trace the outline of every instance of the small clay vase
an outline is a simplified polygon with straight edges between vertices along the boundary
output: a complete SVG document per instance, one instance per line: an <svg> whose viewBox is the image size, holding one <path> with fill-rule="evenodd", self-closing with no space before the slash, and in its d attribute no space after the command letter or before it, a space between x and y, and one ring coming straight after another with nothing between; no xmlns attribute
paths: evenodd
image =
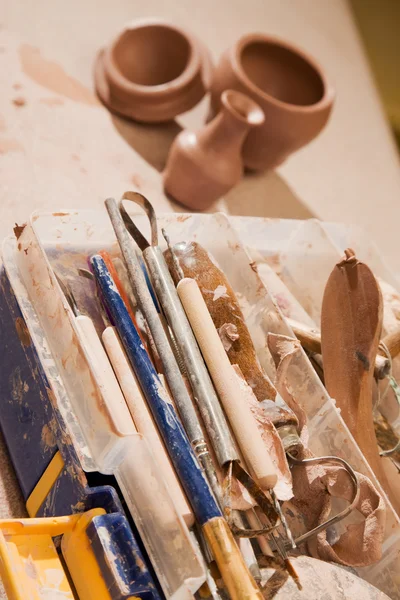
<svg viewBox="0 0 400 600"><path fill-rule="evenodd" d="M253 170L271 169L281 164L289 155L308 143L318 135L325 125L331 112L335 96L333 88L329 84L323 70L314 60L297 47L263 34L251 34L243 37L232 47L223 54L214 72L211 88L211 115L216 114L220 110L222 92L226 89L233 89L243 92L259 104L265 115L264 125L251 132L246 140L243 149L243 159L246 167Z"/></svg>
<svg viewBox="0 0 400 600"><path fill-rule="evenodd" d="M196 37L181 28L158 19L147 19L133 22L126 26L111 44L99 52L95 66L95 84L98 95L102 101L111 111L137 121L149 123L165 122L190 109L201 100L209 88L211 81L213 67L209 51Z"/></svg>
<svg viewBox="0 0 400 600"><path fill-rule="evenodd" d="M262 110L255 102L243 94L227 89L221 95L221 110L213 120L198 131L183 130L176 138L171 147L163 176L165 189L168 194L189 208L199 210L207 209L213 202L225 194L241 179L243 172L243 163L241 155L243 143L250 129L255 128L263 123L264 117Z"/></svg>

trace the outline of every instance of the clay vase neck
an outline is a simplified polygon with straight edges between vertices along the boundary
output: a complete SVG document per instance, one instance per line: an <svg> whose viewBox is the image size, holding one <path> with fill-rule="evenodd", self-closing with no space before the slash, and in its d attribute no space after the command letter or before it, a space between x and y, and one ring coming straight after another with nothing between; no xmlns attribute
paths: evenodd
<svg viewBox="0 0 400 600"><path fill-rule="evenodd" d="M248 133L257 123L252 123L252 118L245 106L236 107L228 92L222 104L221 111L212 121L197 133L197 137L198 145L202 148L204 152L210 152L214 153L227 152L234 154L241 151L242 146Z"/></svg>
<svg viewBox="0 0 400 600"><path fill-rule="evenodd" d="M221 110L213 120L198 131L182 131L175 140L170 150L164 175L164 186L167 193L183 204L193 209L204 210L225 194L241 179L243 172L242 147L250 129L262 124L264 120L264 113L255 102L237 91L225 90L221 97Z"/></svg>

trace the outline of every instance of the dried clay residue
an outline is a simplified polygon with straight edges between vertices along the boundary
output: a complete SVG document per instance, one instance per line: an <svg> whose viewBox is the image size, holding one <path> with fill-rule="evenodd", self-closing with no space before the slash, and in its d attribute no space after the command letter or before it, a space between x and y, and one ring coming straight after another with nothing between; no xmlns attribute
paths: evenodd
<svg viewBox="0 0 400 600"><path fill-rule="evenodd" d="M29 331L25 322L23 318L22 317L18 317L15 321L15 325L18 337L24 346L27 347L31 345L31 337Z"/></svg>
<svg viewBox="0 0 400 600"><path fill-rule="evenodd" d="M231 348L233 343L239 339L239 334L237 328L237 326L232 323L225 323L218 329L218 333L225 350L227 353Z"/></svg>
<svg viewBox="0 0 400 600"><path fill-rule="evenodd" d="M18 96L12 100L12 103L17 107L22 107L26 105L26 99L22 96Z"/></svg>
<svg viewBox="0 0 400 600"><path fill-rule="evenodd" d="M52 430L51 424L45 424L42 429L41 436L41 444L44 449L44 450L48 450L56 446L56 440L54 434Z"/></svg>
<svg viewBox="0 0 400 600"><path fill-rule="evenodd" d="M86 88L79 82L65 73L62 67L57 64L42 57L38 48L27 44L24 44L19 47L19 55L23 72L34 81L38 84L73 101L82 103L88 105L97 105L98 101L91 91Z"/></svg>
<svg viewBox="0 0 400 600"><path fill-rule="evenodd" d="M227 295L227 290L226 286L222 285L218 285L216 289L214 290L213 295L213 303L221 298L229 298L228 293Z"/></svg>
<svg viewBox="0 0 400 600"><path fill-rule="evenodd" d="M29 386L27 382L22 379L21 369L18 365L11 373L9 377L12 401L22 405L25 395L29 390Z"/></svg>
<svg viewBox="0 0 400 600"><path fill-rule="evenodd" d="M18 225L16 222L14 227L13 230L17 240L19 239L23 232L27 224L25 223L21 225Z"/></svg>
<svg viewBox="0 0 400 600"><path fill-rule="evenodd" d="M3 138L1 139L0 140L0 155L15 152L24 152L24 148L21 143L14 139L10 138Z"/></svg>

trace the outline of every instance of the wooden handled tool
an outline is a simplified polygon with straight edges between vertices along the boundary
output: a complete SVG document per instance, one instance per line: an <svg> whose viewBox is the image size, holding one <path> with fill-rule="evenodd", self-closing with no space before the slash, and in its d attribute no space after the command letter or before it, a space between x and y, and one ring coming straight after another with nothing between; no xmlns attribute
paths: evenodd
<svg viewBox="0 0 400 600"><path fill-rule="evenodd" d="M136 432L123 395L111 365L92 320L87 315L78 315L75 320L76 326L79 331L81 342L90 358L91 368L102 394L106 401L105 409L108 410L112 409L112 418L118 430L132 433ZM106 331L112 328L106 328Z"/></svg>
<svg viewBox="0 0 400 600"><path fill-rule="evenodd" d="M195 279L202 293L207 307L215 326L218 330L229 327L234 329L235 334L228 345L226 351L231 364L237 364L244 376L247 382L251 381L254 394L259 401L276 398L276 390L262 368L258 359L252 338L246 324L244 316L235 293L224 272L216 265L215 261L203 247L196 242L180 242L173 247L173 252L177 259L185 277ZM167 250L165 254L168 263L172 260L171 251Z"/></svg>
<svg viewBox="0 0 400 600"><path fill-rule="evenodd" d="M373 372L382 328L383 312L382 296L376 280L368 266L358 261L353 251L349 249L345 251L345 258L335 266L327 282L322 303L321 328L321 340L326 388L331 397L335 399L342 416L375 474L398 511L400 505L398 498L391 492L391 488L383 469L375 434L372 407Z"/></svg>
<svg viewBox="0 0 400 600"><path fill-rule="evenodd" d="M172 466L143 395L136 378L128 361L126 354L116 331L114 327L107 327L102 334L102 339L113 368L138 431L142 434L147 441L162 474L164 481L173 501L177 511L183 518L187 526L191 527L194 523L194 517Z"/></svg>
<svg viewBox="0 0 400 600"><path fill-rule="evenodd" d="M255 420L247 403L243 400L237 378L219 336L196 281L186 277L178 283L177 290L217 391L244 457L255 478L263 489L269 490L273 488L277 481L277 475L273 463L265 450L265 446Z"/></svg>
<svg viewBox="0 0 400 600"><path fill-rule="evenodd" d="M115 324L129 359L152 413L193 510L195 516L208 542L226 586L233 600L262 600L262 595L248 569L226 521L223 517L183 428L133 325L123 301L102 258L98 256L93 256L91 262L107 308Z"/></svg>

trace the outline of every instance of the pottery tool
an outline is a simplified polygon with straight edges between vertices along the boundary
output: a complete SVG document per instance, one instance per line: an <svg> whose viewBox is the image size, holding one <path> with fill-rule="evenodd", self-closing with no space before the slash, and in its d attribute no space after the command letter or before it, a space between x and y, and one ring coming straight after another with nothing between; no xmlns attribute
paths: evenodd
<svg viewBox="0 0 400 600"><path fill-rule="evenodd" d="M150 447L178 513L182 516L187 526L191 527L194 523L194 517L172 466L143 395L120 340L113 327L107 327L102 334L102 340L131 414L139 433L143 435Z"/></svg>
<svg viewBox="0 0 400 600"><path fill-rule="evenodd" d="M325 464L323 465L335 464L344 468L348 474L353 486L353 495L349 505L337 514L315 527L311 530L295 539L296 546L302 544L316 536L319 532L327 529L342 520L354 510L360 498L360 488L356 473L349 463L340 457L330 456L299 458L299 456L305 456L306 450L297 431L297 420L294 414L284 401L280 398L279 403L279 407L274 403L270 402L265 407L266 414L269 415L279 434L288 457L292 465L305 466L313 464ZM291 417L292 419L292 424L288 424Z"/></svg>
<svg viewBox="0 0 400 600"><path fill-rule="evenodd" d="M172 247L185 277L196 279L215 326L224 342L225 349L231 364L238 365L247 382L251 382L251 386L255 395L259 401L276 398L276 390L260 365L253 342L246 324L244 316L235 293L226 276L208 252L198 242L180 242ZM166 251L167 263L170 259L170 251Z"/></svg>
<svg viewBox="0 0 400 600"><path fill-rule="evenodd" d="M195 455L194 451L167 395L133 325L122 299L107 269L103 259L99 256L93 256L91 261L105 304L114 321L129 359L152 413L193 510L196 519L209 544L226 586L233 600L263 598L244 561L227 523L223 517ZM123 230L128 234L121 219ZM115 203L115 209L119 212Z"/></svg>
<svg viewBox="0 0 400 600"><path fill-rule="evenodd" d="M321 328L321 341L325 380L327 391L336 401L342 416L375 474L387 493L396 510L400 511L400 501L392 491L382 466L374 429L372 396L373 372L381 334L383 314L382 296L376 280L368 266L358 260L351 249L346 249L344 258L334 268L326 285L322 305Z"/></svg>
<svg viewBox="0 0 400 600"><path fill-rule="evenodd" d="M236 376L197 284L193 279L185 278L178 283L177 291L213 381L247 464L262 489L272 492L277 480L275 468L269 456L265 451L265 447L256 423L249 407L243 400L241 391Z"/></svg>

